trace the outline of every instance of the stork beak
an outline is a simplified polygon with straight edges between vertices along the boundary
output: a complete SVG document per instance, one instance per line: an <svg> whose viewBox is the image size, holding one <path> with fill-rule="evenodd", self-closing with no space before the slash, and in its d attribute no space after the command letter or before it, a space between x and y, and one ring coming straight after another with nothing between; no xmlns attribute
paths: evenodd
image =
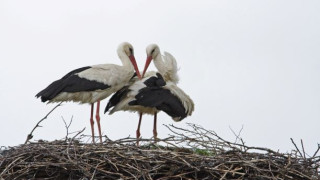
<svg viewBox="0 0 320 180"><path fill-rule="evenodd" d="M136 62L134 55L130 55L129 58L132 64L133 65L138 77L140 78L138 79L142 79L141 75Z"/></svg>
<svg viewBox="0 0 320 180"><path fill-rule="evenodd" d="M144 77L146 70L147 70L149 65L150 65L152 58L152 56L148 56L146 61L144 70L143 71L142 77Z"/></svg>

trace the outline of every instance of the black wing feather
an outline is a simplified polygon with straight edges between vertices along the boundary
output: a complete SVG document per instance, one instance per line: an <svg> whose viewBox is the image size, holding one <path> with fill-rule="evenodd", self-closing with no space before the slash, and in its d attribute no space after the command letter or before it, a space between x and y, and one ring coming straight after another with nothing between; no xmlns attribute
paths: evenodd
<svg viewBox="0 0 320 180"><path fill-rule="evenodd" d="M141 91L135 96L136 100L130 102L129 105L140 105L146 107L151 107L163 111L173 118L174 118L178 117L180 121L181 120L186 117L187 113L186 115L185 109L180 99L170 92L170 90L162 88L161 87L157 88L153 87L153 88L146 87L146 88L141 89Z"/></svg>
<svg viewBox="0 0 320 180"><path fill-rule="evenodd" d="M148 87L158 87L165 86L166 84L166 83L160 73L155 74L158 76L156 77L153 76L148 79L144 81L144 84Z"/></svg>
<svg viewBox="0 0 320 180"><path fill-rule="evenodd" d="M109 101L104 111L105 114L110 108L115 106L117 104L125 97L126 97L127 93L130 92L129 87L130 86L124 86L123 88L119 90L115 93L112 96L109 100Z"/></svg>
<svg viewBox="0 0 320 180"><path fill-rule="evenodd" d="M109 100L109 101L106 107L105 108L104 113L106 113L109 109L113 107L117 104L125 97L126 97L128 92L130 92L129 87L129 85L128 85L126 86L125 86L112 95L112 96ZM130 79L130 82L133 83L134 83L135 77L137 77L137 74L136 71Z"/></svg>
<svg viewBox="0 0 320 180"><path fill-rule="evenodd" d="M79 76L75 74L78 73L88 69L92 67L89 66L76 69L70 72L64 76L60 79L55 81L48 86L48 87L41 91L35 96L37 97L41 97L42 102L45 102L52 99L62 92L75 92L92 91L96 90L101 89L101 90L109 88L111 86L95 81L94 81L79 77Z"/></svg>
<svg viewBox="0 0 320 180"><path fill-rule="evenodd" d="M171 91L162 87L166 85L166 83L160 73L156 73L157 77L153 76L144 81L145 87L139 90L139 93L135 96L135 100L128 103L132 106L137 105L148 107L155 108L163 111L173 118L177 117L181 120L186 117L185 109L180 99L170 92ZM125 86L120 90L115 93L110 99L105 109L105 113L112 107L119 103L130 91L129 86Z"/></svg>

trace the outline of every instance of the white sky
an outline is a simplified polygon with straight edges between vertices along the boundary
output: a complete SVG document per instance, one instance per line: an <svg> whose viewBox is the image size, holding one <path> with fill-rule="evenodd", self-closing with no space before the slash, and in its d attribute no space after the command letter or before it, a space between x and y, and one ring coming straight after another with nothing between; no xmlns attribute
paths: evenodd
<svg viewBox="0 0 320 180"><path fill-rule="evenodd" d="M0 58L1 62L0 77L0 123L0 145L11 146L21 144L34 126L55 104L46 105L33 96L52 82L72 70L83 66L106 63L120 64L116 51L118 44L124 41L130 42L135 47L135 55L141 71L146 60L145 47L151 43L157 43L162 51L168 51L176 57L180 69L179 74L181 79L179 86L192 97L196 105L194 114L179 123L175 123L164 113L159 114L158 132L160 138L166 137L168 132L162 124L173 124L184 127L186 122L198 124L215 131L224 138L234 142L235 138L229 127L238 132L243 125L242 137L248 145L266 147L285 152L294 148L290 141L291 136L298 142L302 138L307 152L312 153L320 142L319 130L320 122L320 1L298 1L294 0L264 1L169 1L149 1L145 0L135 1L124 0L114 1L42 1L21 1L1 0L0 5ZM65 128L61 116L68 121L73 117L73 123L70 130L75 131L86 127L85 134L90 135L89 117L90 113L90 106L73 103L66 103L50 115L34 133L34 139L54 140L65 137ZM103 132L112 139L122 138L130 135L134 137L138 119L136 113L120 112L111 116L101 113L102 119L101 123ZM143 137L152 137L152 116L144 116L141 132ZM104 100L101 106L103 111L108 100ZM153 65L149 69L155 69Z"/></svg>

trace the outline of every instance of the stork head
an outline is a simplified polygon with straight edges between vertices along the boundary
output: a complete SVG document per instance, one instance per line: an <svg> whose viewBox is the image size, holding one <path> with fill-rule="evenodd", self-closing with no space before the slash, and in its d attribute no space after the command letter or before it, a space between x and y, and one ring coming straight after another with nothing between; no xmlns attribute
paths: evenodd
<svg viewBox="0 0 320 180"><path fill-rule="evenodd" d="M157 56L160 55L160 49L158 45L154 44L151 44L147 46L146 51L147 57L144 70L143 69L143 73L142 77L143 77L145 73L148 68L148 67L153 59L156 59Z"/></svg>
<svg viewBox="0 0 320 180"><path fill-rule="evenodd" d="M122 56L125 55L130 59L130 61L132 64L136 72L138 77L141 79L140 71L139 71L134 55L134 51L133 47L130 43L126 42L121 43L118 47L118 50L117 50L119 57L122 60L123 59Z"/></svg>

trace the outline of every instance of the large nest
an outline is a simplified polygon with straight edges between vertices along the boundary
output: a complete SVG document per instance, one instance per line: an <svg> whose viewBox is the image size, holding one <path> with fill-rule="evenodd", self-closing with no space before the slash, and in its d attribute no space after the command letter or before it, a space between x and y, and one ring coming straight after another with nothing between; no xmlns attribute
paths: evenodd
<svg viewBox="0 0 320 180"><path fill-rule="evenodd" d="M136 147L134 138L126 138L115 141L107 140L102 144L90 144L82 143L81 136L50 142L41 141L15 147L2 151L0 157L0 178L7 179L149 179L245 179L319 179L320 156L317 156L318 151L311 157L307 157L303 150L299 150L294 142L296 149L289 153L280 153L266 148L252 147L247 146L242 143L241 139L234 143L224 140L215 133L193 124L189 124L189 128L185 129L172 126L168 126L173 135L165 139L159 139L158 144L153 144L151 139L140 139L141 145Z"/></svg>

